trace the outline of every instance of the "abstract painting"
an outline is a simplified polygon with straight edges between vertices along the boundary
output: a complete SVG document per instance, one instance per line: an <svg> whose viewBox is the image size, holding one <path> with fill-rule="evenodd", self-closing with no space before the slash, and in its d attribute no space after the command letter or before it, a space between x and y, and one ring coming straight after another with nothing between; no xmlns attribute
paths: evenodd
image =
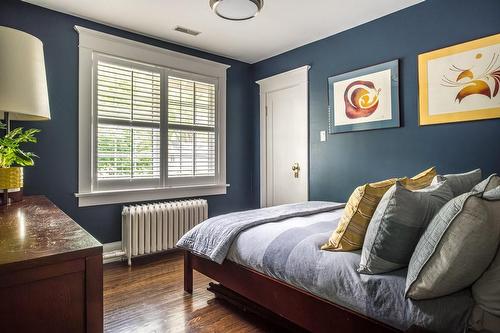
<svg viewBox="0 0 500 333"><path fill-rule="evenodd" d="M393 127L399 127L399 104L398 81L398 60L388 62L334 76L328 78L329 100L329 134Z"/></svg>
<svg viewBox="0 0 500 333"><path fill-rule="evenodd" d="M496 118L500 118L500 34L487 37L441 49L419 55L419 125L426 125Z"/></svg>

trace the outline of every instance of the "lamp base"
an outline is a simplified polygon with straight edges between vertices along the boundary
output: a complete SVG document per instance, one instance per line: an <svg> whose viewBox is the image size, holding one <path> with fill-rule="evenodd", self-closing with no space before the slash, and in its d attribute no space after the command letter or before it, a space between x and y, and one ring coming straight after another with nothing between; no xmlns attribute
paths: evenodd
<svg viewBox="0 0 500 333"><path fill-rule="evenodd" d="M6 195L5 197L4 191L6 190L0 190L2 192L0 196L0 206L4 206L13 203L18 202L23 200L23 191L22 187L17 189L9 189L8 192L8 201L5 200Z"/></svg>

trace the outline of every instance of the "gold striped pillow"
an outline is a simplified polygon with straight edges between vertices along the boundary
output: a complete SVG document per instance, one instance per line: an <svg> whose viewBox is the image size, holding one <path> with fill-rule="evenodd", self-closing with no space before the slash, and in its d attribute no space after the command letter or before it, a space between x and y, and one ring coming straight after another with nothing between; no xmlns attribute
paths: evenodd
<svg viewBox="0 0 500 333"><path fill-rule="evenodd" d="M323 250L338 251L350 251L360 249L362 246L367 227L376 208L382 197L389 188L394 185L397 179L395 178L373 183L367 184L357 187L351 195L345 207L344 213L336 229L332 234L327 242L320 248Z"/></svg>
<svg viewBox="0 0 500 333"><path fill-rule="evenodd" d="M397 177L379 182L367 184L357 187L351 195L345 207L344 213L336 229L332 234L327 242L321 246L321 250L340 251L351 251L361 249L362 247L366 231L369 223L381 199L387 190L396 183ZM421 189L429 186L436 175L435 167L432 167L411 178L405 178L399 179L404 186L411 190Z"/></svg>
<svg viewBox="0 0 500 333"><path fill-rule="evenodd" d="M412 190L417 190L422 189L429 186L431 183L433 179L437 174L435 166L430 168L425 170L413 177L408 179L408 178L402 180L402 183L407 189Z"/></svg>

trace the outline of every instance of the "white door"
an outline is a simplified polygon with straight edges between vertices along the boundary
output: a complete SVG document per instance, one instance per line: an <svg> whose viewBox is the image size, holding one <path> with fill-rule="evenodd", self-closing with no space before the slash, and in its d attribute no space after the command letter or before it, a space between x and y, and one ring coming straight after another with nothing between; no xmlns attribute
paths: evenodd
<svg viewBox="0 0 500 333"><path fill-rule="evenodd" d="M259 81L261 88L261 106L262 110L261 127L261 148L261 206L270 206L304 201L308 201L308 86L307 73L310 66L306 66Z"/></svg>

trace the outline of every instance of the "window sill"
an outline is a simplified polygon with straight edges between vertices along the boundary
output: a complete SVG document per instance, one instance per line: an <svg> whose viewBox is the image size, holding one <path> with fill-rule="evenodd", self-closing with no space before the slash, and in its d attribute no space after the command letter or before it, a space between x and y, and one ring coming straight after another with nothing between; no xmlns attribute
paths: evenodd
<svg viewBox="0 0 500 333"><path fill-rule="evenodd" d="M221 185L215 184L209 185L180 186L165 188L133 189L131 190L122 190L100 191L84 193L74 193L78 200L78 206L81 207L101 205L123 203L160 200L165 199L175 199L189 197L194 197L216 195L226 194L229 184L223 184Z"/></svg>

